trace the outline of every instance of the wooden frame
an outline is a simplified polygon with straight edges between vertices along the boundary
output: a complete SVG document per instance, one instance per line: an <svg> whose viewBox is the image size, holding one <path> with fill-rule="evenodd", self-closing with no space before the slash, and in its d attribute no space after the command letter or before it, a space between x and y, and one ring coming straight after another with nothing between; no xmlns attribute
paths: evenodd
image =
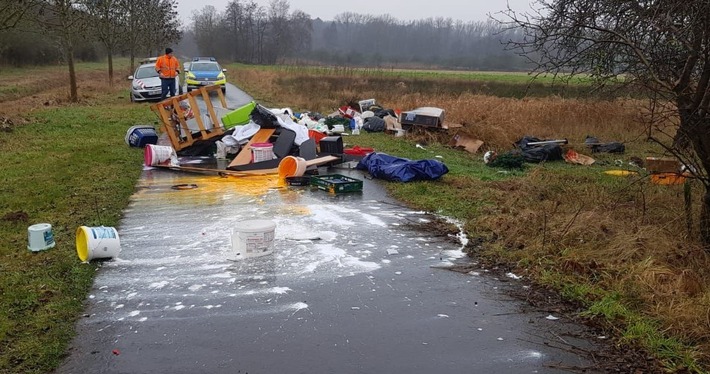
<svg viewBox="0 0 710 374"><path fill-rule="evenodd" d="M184 94L168 98L158 103L151 105L151 110L160 118L162 130L166 132L174 149L178 151L191 146L196 142L200 140L206 140L224 134L224 129L220 124L220 120L217 116L212 103L209 97L209 93L216 90L223 108L227 108L226 100L220 86L216 85L210 85ZM179 104L186 99L193 111L195 121L198 125L200 136L194 138L185 118L185 114ZM205 104L208 114L213 125L213 128L208 130L203 123L201 114L196 97L201 96ZM181 137L181 130L186 135Z"/></svg>

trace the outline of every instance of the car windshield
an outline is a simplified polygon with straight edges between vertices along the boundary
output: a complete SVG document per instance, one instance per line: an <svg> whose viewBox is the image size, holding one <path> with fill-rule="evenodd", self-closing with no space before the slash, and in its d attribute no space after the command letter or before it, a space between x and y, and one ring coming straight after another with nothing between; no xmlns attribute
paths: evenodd
<svg viewBox="0 0 710 374"><path fill-rule="evenodd" d="M135 77L135 79L143 79L155 77L159 76L155 69L154 66L147 66L143 67L139 67L136 72Z"/></svg>
<svg viewBox="0 0 710 374"><path fill-rule="evenodd" d="M190 68L191 71L200 71L215 72L220 71L219 65L215 63L204 62L193 62Z"/></svg>

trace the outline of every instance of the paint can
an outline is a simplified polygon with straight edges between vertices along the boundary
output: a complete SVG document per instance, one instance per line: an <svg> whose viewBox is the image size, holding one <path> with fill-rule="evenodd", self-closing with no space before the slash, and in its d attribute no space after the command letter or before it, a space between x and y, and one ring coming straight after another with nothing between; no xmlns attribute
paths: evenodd
<svg viewBox="0 0 710 374"><path fill-rule="evenodd" d="M144 160L145 166L151 166L169 164L174 155L177 160L174 150L171 146L164 146L149 144L145 147L144 156Z"/></svg>
<svg viewBox="0 0 710 374"><path fill-rule="evenodd" d="M94 227L80 226L76 232L76 244L78 256L82 262L88 262L94 259L105 258L114 258L121 252L120 243L120 239L118 233L115 228L102 226L98 227Z"/></svg>
<svg viewBox="0 0 710 374"><path fill-rule="evenodd" d="M40 224L35 224L28 227L28 250L35 252L41 251L55 247L55 242L51 224L45 223L38 223Z"/></svg>
<svg viewBox="0 0 710 374"><path fill-rule="evenodd" d="M280 161L278 168L279 179L285 179L289 177L296 176L303 176L307 168L306 164L306 160L300 157L286 156Z"/></svg>
<svg viewBox="0 0 710 374"><path fill-rule="evenodd" d="M252 162L256 163L257 162L266 161L274 159L273 147L273 143L255 143L251 145L252 155Z"/></svg>
<svg viewBox="0 0 710 374"><path fill-rule="evenodd" d="M233 250L237 260L250 257L259 257L273 253L273 245L275 234L276 223L269 220L248 220L235 223L237 227L233 228L231 239Z"/></svg>

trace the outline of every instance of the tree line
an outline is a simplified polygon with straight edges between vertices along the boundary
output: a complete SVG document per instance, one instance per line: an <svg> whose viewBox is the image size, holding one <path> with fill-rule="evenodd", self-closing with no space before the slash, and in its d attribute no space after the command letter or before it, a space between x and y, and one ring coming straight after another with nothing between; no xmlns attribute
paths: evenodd
<svg viewBox="0 0 710 374"><path fill-rule="evenodd" d="M303 61L342 65L397 66L435 66L452 68L490 70L523 70L525 61L506 49L502 42L512 38L518 31L506 28L499 23L491 20L466 22L449 18L432 18L410 21L399 20L389 15L366 15L349 12L342 13L330 22L312 18L307 14L298 10L291 12L288 0L272 0L266 8L251 0L232 0L222 12L212 6L207 6L193 16L181 49L228 60L248 63L267 64L290 61Z"/></svg>
<svg viewBox="0 0 710 374"><path fill-rule="evenodd" d="M135 65L135 57L142 55L155 55L167 45L179 41L181 37L180 24L177 14L177 0L0 0L0 63L20 65L62 62L68 65L70 85L70 101L76 101L78 97L74 64L75 59L96 60L103 54L107 57L109 82L113 83L113 56L118 54L130 56L132 70Z"/></svg>

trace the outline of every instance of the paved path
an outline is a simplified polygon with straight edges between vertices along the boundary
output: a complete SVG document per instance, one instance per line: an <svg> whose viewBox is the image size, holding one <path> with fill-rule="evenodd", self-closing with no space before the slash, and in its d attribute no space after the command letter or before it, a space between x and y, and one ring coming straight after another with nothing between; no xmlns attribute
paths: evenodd
<svg viewBox="0 0 710 374"><path fill-rule="evenodd" d="M505 284L477 274L461 274L437 268L462 261L461 244L404 228L408 222L426 222L431 218L388 202L378 182L366 180L364 193L333 196L311 188L278 188L271 177L229 178L207 177L150 169L144 173L119 228L123 250L119 260L104 263L96 278L85 317L78 324L78 336L60 373L266 373L519 373L554 372L548 364L585 365L582 359L544 345L558 339L547 330L562 334L571 326L546 319L547 313L519 314L519 305L497 289ZM244 219L270 219L277 223L274 255L232 262L231 229ZM170 186L187 183L198 184L196 190L178 191ZM364 179L358 171L337 170Z"/></svg>

